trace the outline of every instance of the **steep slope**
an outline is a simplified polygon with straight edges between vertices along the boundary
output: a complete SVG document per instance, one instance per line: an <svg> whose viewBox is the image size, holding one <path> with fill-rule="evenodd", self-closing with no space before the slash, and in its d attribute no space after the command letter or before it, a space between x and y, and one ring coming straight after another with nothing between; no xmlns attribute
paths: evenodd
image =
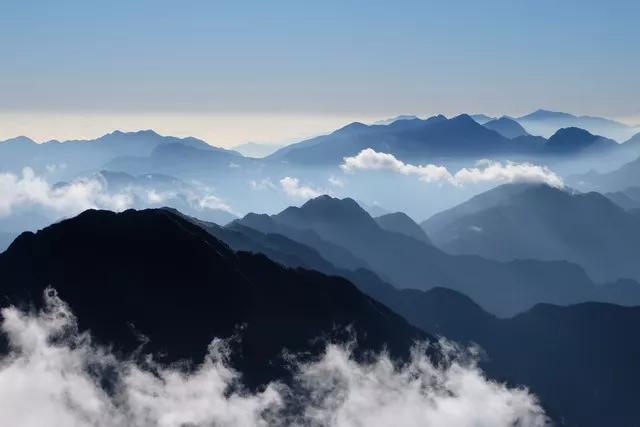
<svg viewBox="0 0 640 427"><path fill-rule="evenodd" d="M511 139L522 136L527 136L529 135L523 127L516 121L508 117L504 116L503 117L496 119L491 120L482 124L487 128L493 130L497 132L501 135L507 138Z"/></svg>
<svg viewBox="0 0 640 427"><path fill-rule="evenodd" d="M428 289L438 286L452 288L469 295L489 311L502 316L515 314L529 308L539 302L550 302L564 304L586 301L593 298L630 304L640 301L640 287L624 282L612 295L596 293L596 286L578 266L565 262L546 262L530 260L507 262L497 262L474 256L452 256L430 245L399 233L384 230L361 208L351 199L338 200L325 195L308 202L299 208L291 207L274 216L248 216L231 224L241 224L266 233L277 233L316 249L327 261L342 269L353 270L359 268L369 269L386 281L400 288ZM323 248L327 243L356 255L364 264L348 266L326 256L332 252ZM299 236L311 233L315 239L301 240Z"/></svg>
<svg viewBox="0 0 640 427"><path fill-rule="evenodd" d="M543 404L556 420L562 420L562 425L575 426L631 425L635 419L635 404L639 396L636 386L640 370L635 359L640 349L636 343L629 347L628 338L620 331L640 326L640 309L593 303L564 307L541 305L513 318L499 319L485 311L468 297L450 289L436 288L426 291L407 289L399 290L383 282L373 273L365 270L351 271L334 269L325 262L318 263L319 256L314 250L275 234L265 234L246 228L234 230L231 235L223 228L213 225L208 231L221 234L223 239L237 249L239 245L255 252L269 253L285 265L297 266L302 262L348 278L364 292L388 306L417 326L462 343L477 343L484 351L479 365L493 376L517 385L529 387L539 396ZM292 259L292 253L301 255Z"/></svg>
<svg viewBox="0 0 640 427"><path fill-rule="evenodd" d="M16 233L0 231L0 252L3 252L11 243L17 236L17 234Z"/></svg>
<svg viewBox="0 0 640 427"><path fill-rule="evenodd" d="M580 194L543 185L505 185L479 195L460 205L439 214L424 222L423 227L437 246L450 253L457 254L472 254L505 261L519 259L566 260L582 266L593 279L599 282L612 281L623 278L640 279L640 270L636 255L640 250L640 216L625 210L598 193Z"/></svg>
<svg viewBox="0 0 640 427"><path fill-rule="evenodd" d="M377 286L363 289L405 317L415 325L458 341L478 344L486 355L479 365L492 376L507 379L512 383L526 386L539 396L549 414L563 425L599 427L605 425L632 426L637 419L636 404L640 394L636 385L640 379L640 367L637 362L640 345L625 332L640 327L640 307L628 307L599 303L586 303L565 307L542 304L512 318L498 319L483 310L469 298L452 290L437 288L427 291L399 290Z"/></svg>
<svg viewBox="0 0 640 427"><path fill-rule="evenodd" d="M404 355L415 339L427 338L384 306L365 296L346 280L311 271L286 269L261 255L237 253L196 225L167 210L130 211L118 214L105 211L87 211L75 218L58 223L36 233L23 233L0 257L0 268L2 305L37 303L43 290L49 286L55 288L78 316L81 328L88 329L101 341L114 343L117 349L131 351L144 344L143 351L166 354L168 360L203 357L211 338L240 334L239 351L233 353L232 363L242 371L248 384L258 384L285 374L284 362L280 357L284 348L297 352L318 352L324 345L314 339L321 336L349 339L351 335L343 330L349 325L363 349L379 349L386 345L394 355Z"/></svg>

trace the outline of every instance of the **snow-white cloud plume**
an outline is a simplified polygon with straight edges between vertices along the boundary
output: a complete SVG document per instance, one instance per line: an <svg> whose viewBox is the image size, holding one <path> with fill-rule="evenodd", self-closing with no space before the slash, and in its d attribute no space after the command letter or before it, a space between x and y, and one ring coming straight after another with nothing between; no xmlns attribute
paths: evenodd
<svg viewBox="0 0 640 427"><path fill-rule="evenodd" d="M327 193L327 192L320 189L315 188L308 185L302 185L296 177L286 177L280 179L280 185L282 189L289 197L303 199L307 199L314 198Z"/></svg>
<svg viewBox="0 0 640 427"><path fill-rule="evenodd" d="M393 154L378 152L370 148L361 151L355 156L344 158L341 167L345 172L353 172L359 170L384 170L406 175L413 175L426 182L448 182L454 185L463 185L473 183L493 182L498 183L527 182L541 182L556 187L563 187L563 179L547 167L528 163L505 162L486 160L477 162L475 167L461 169L455 173L450 172L445 166L432 164L418 165L409 164L397 159Z"/></svg>
<svg viewBox="0 0 640 427"><path fill-rule="evenodd" d="M10 215L14 208L31 205L48 209L59 215L73 215L89 208L104 208L118 211L130 207L134 201L131 195L122 193L112 194L107 193L105 183L98 178L80 178L70 182L57 185L51 185L43 178L38 176L29 168L25 168L20 175L9 173L0 173L0 217Z"/></svg>
<svg viewBox="0 0 640 427"><path fill-rule="evenodd" d="M50 289L46 294L45 309L38 313L26 313L14 308L3 308L1 330L10 343L10 352L0 360L0 426L129 426L133 427L164 426L326 426L346 427L367 426L444 426L457 427L518 425L532 427L547 425L547 419L535 398L524 389L513 389L487 379L473 363L465 358L457 359L457 349L450 345L448 355L449 363L433 364L417 346L409 363L400 367L383 354L368 363L357 363L345 347L331 344L317 361L298 365L295 369L293 391L281 383L271 383L263 391L249 392L239 387L240 375L227 365L225 355L229 350L222 341L214 340L204 361L194 370L186 372L175 366L169 367L150 362L142 366L132 361L119 359L107 350L92 343L89 335L78 332L76 321L70 310ZM103 373L117 382L109 393L100 386Z"/></svg>
<svg viewBox="0 0 640 427"><path fill-rule="evenodd" d="M130 185L115 191L111 190L106 179L100 174L77 178L69 182L51 184L44 177L36 175L32 169L26 167L20 175L9 173L0 173L0 218L9 216L17 209L37 209L45 216L52 219L75 215L90 208L120 211L133 207L139 208L169 205L180 202L198 211L217 209L233 213L231 207L222 199L212 194L210 188L200 185L187 185L183 183L177 183L170 189L159 189L146 185Z"/></svg>

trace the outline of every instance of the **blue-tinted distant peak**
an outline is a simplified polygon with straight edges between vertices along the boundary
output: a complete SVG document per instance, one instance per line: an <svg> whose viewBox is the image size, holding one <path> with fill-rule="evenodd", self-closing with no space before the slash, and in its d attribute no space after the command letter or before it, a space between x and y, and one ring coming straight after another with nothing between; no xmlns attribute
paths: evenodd
<svg viewBox="0 0 640 427"><path fill-rule="evenodd" d="M18 137L11 138L4 141L1 141L0 143L7 144L33 144L37 143L30 138L25 136L16 136Z"/></svg>
<svg viewBox="0 0 640 427"><path fill-rule="evenodd" d="M524 116L518 118L518 120L539 120L562 119L572 119L577 117L568 113L547 110L541 109L537 110Z"/></svg>

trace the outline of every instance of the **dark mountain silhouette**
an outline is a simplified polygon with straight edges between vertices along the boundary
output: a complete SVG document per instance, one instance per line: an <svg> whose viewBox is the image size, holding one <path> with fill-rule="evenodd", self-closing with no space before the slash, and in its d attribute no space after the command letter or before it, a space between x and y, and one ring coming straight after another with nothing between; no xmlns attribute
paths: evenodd
<svg viewBox="0 0 640 427"><path fill-rule="evenodd" d="M640 394L637 385L640 380L640 365L637 358L640 353L640 344L629 336L628 331L640 328L640 307L622 307L617 305L591 302L565 307L543 304L537 305L526 312L507 319L498 319L485 311L468 297L449 289L435 288L425 292L416 290L399 290L379 284L360 288L402 315L414 325L463 343L476 343L482 348L484 356L480 366L491 376L526 386L540 398L547 411L560 425L597 427L605 425L632 426L637 419L636 405Z"/></svg>
<svg viewBox="0 0 640 427"><path fill-rule="evenodd" d="M624 282L604 287L596 286L579 266L566 262L523 260L508 262L498 262L475 256L458 256L450 255L433 246L400 233L385 230L351 199L336 199L325 195L305 203L301 208L291 207L274 216L252 214L229 225L240 224L265 233L282 234L290 239L314 248L320 255L336 267L347 270L366 269L373 271L385 281L401 288L429 289L438 286L448 287L469 295L490 312L503 316L510 315L523 311L540 302L567 304L591 300L620 302L626 304L640 303L640 286L633 282ZM348 265L336 256L330 257L335 247L339 247L348 254L355 254Z"/></svg>
<svg viewBox="0 0 640 427"><path fill-rule="evenodd" d="M581 265L593 279L599 282L612 281L622 278L640 279L640 269L636 255L640 250L640 215L626 211L599 193L576 193L539 184L513 186L508 184L483 193L460 205L436 215L422 224L436 245L447 252L455 254L472 254L504 261L518 259L565 260Z"/></svg>
<svg viewBox="0 0 640 427"><path fill-rule="evenodd" d="M427 335L410 326L399 316L360 292L347 280L307 270L284 268L264 256L232 251L228 246L191 222L167 210L129 211L120 214L104 211L87 211L72 219L63 221L36 233L22 233L0 257L0 268L2 304L37 304L44 289L49 286L55 288L77 315L82 329L89 329L100 342L113 342L118 350L132 351L148 340L142 350L164 355L166 360L203 357L211 338L240 334L239 350L233 352L232 364L242 371L248 385L256 385L285 374L281 356L283 349L314 354L322 349L323 343L315 339L323 336L337 340L349 339L351 334L344 330L348 325L362 349L381 350L385 345L394 355L404 356L415 339L428 339Z"/></svg>
<svg viewBox="0 0 640 427"><path fill-rule="evenodd" d="M619 146L615 141L592 134L585 130L574 127L560 129L551 136L548 140L546 146L549 152L560 154L574 153L589 150L599 150L614 149Z"/></svg>
<svg viewBox="0 0 640 427"><path fill-rule="evenodd" d="M10 232L0 231L0 252L3 252L11 243L17 236L17 233Z"/></svg>
<svg viewBox="0 0 640 427"><path fill-rule="evenodd" d="M609 119L599 117L587 116L576 116L571 114L560 112L555 112L541 109L534 112L515 119L531 134L549 137L561 128L575 127L584 129L594 134L602 135L620 142L625 141L638 131L638 129Z"/></svg>
<svg viewBox="0 0 640 427"><path fill-rule="evenodd" d="M493 130L497 132L501 135L507 138L511 139L522 136L527 136L529 135L521 125L517 122L509 117L504 116L498 119L494 119L482 124L487 128Z"/></svg>
<svg viewBox="0 0 640 427"><path fill-rule="evenodd" d="M382 228L388 231L396 232L416 239L426 243L431 244L430 240L424 230L406 214L402 212L395 212L376 217L374 218L377 224Z"/></svg>
<svg viewBox="0 0 640 427"><path fill-rule="evenodd" d="M0 169L7 171L18 171L27 166L40 170L46 170L46 166L58 166L66 173L71 174L83 171L101 168L105 163L117 157L126 156L148 156L159 146L170 144L175 144L210 151L227 151L209 145L203 141L192 137L180 138L160 135L150 129L136 132L126 132L116 131L92 140L71 140L62 142L55 140L42 143L37 143L25 137L14 138L0 143Z"/></svg>
<svg viewBox="0 0 640 427"><path fill-rule="evenodd" d="M394 288L368 270L347 271L334 268L312 249L277 234L264 234L246 227L237 227L231 231L213 224L203 227L235 248L264 253L286 265L294 267L305 265L348 278L363 291L402 315L413 324L421 328L460 342L479 344L484 352L479 365L493 377L515 384L528 387L536 394L553 417L564 425L574 426L629 425L635 418L635 405L638 397L637 384L640 368L636 360L638 345L634 343L629 351L626 327L632 328L640 322L640 308L627 308L609 304L589 303L565 307L538 305L524 313L508 319L500 319L488 313L466 296L450 289L436 288L426 291Z"/></svg>

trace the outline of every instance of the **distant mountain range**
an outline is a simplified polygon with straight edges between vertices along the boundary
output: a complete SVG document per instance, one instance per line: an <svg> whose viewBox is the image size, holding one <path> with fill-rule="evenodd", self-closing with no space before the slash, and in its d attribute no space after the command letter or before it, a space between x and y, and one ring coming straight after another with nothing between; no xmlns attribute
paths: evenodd
<svg viewBox="0 0 640 427"><path fill-rule="evenodd" d="M485 156L528 158L540 158L551 156L566 156L580 154L595 154L607 150L613 151L619 149L619 145L614 141L574 127L558 129L548 140L542 137L529 135L517 121L505 117L489 121L481 125L465 113L449 119L441 115L431 117L424 120L410 118L394 121L387 125L367 125L360 123L353 123L330 134L314 138L282 148L266 158L274 161L305 165L324 164L340 164L344 157L357 155L364 148L371 148L375 151L389 153L403 160L426 161L433 163L434 159L461 158L481 158Z"/></svg>
<svg viewBox="0 0 640 427"><path fill-rule="evenodd" d="M633 425L638 416L635 408L638 397L637 383L640 379L640 368L637 362L640 344L629 337L628 331L640 327L640 308L590 302L566 307L543 304L538 305L525 312L508 319L498 319L488 313L467 297L449 289L435 288L425 292L414 290L399 290L377 286L362 289L400 314L417 326L463 343L472 343L480 346L485 356L480 365L489 375L526 386L540 397L546 411L559 425L574 426Z"/></svg>
<svg viewBox="0 0 640 427"><path fill-rule="evenodd" d="M581 265L596 282L614 281L625 278L640 280L640 268L636 254L640 252L640 215L627 211L599 193L578 193L541 184L507 184L478 195L464 203L434 216L423 223L423 227L438 247L452 254L471 254L504 261L520 259L565 260Z"/></svg>
<svg viewBox="0 0 640 427"><path fill-rule="evenodd" d="M625 190L627 187L637 185L640 181L640 157L635 159L610 172L602 173L592 170L586 173L574 175L567 177L567 182L579 189L584 190L591 190L605 192L612 192Z"/></svg>
<svg viewBox="0 0 640 427"><path fill-rule="evenodd" d="M143 351L164 354L162 360L201 358L212 336L225 337L240 333L241 337L234 345L240 351L231 353L231 364L244 374L243 381L252 388L275 379L288 380L287 361L282 358L282 349L316 355L325 344L313 338L323 336L338 342L351 339L353 333L358 339L356 356L385 347L396 357L405 357L413 340L433 340L426 330L466 344L472 342L481 346L480 366L493 378L529 388L538 395L548 414L563 426L629 425L636 418L637 386L640 374L637 362L638 344L627 335L640 323L640 309L599 303L587 303L565 307L542 304L506 320L494 317L466 296L450 289L436 288L426 291L410 289L397 290L368 270L343 270L332 265L315 249L277 233L266 233L241 225L239 221L223 227L165 209L123 212L87 211L77 217L55 224L37 233L23 233L0 258L2 304L39 303L42 290L52 285L77 314L81 330L89 329L99 342L113 344L116 350L128 352L142 346ZM328 204L324 198L313 204L328 215L339 213L354 226L362 219L352 210L353 202ZM312 214L287 213L309 221ZM299 267L323 270L327 275ZM437 358L437 346L430 353ZM349 325L351 333L341 333Z"/></svg>
<svg viewBox="0 0 640 427"><path fill-rule="evenodd" d="M526 385L541 398L546 409L555 420L562 420L562 425L577 426L626 425L635 418L636 385L640 372L634 356L636 343L629 352L628 336L624 331L627 325L637 325L640 321L640 309L599 303L587 303L566 307L538 305L512 318L499 319L488 313L466 296L450 289L436 288L426 291L407 289L399 290L384 282L372 272L363 269L352 271L338 269L325 260L317 251L279 234L265 233L236 224L223 227L191 219L236 250L262 253L287 266L313 268L331 274L346 277L363 291L392 309L420 328L465 343L475 343L481 346L483 355L480 365L493 377L503 379L517 385Z"/></svg>
<svg viewBox="0 0 640 427"><path fill-rule="evenodd" d="M338 200L325 195L309 201L299 208L291 207L273 216L250 214L230 224L230 228L240 225L269 234L279 234L316 250L318 254L338 268L349 270L365 269L373 271L385 281L401 288L428 289L439 286L451 288L469 295L488 311L501 316L509 316L525 310L540 302L568 304L592 300L618 302L622 304L640 303L640 285L632 281L621 281L605 285L596 285L578 265L565 262L523 260L508 262L498 262L475 256L460 256L450 255L421 240L382 227L351 199Z"/></svg>
<svg viewBox="0 0 640 427"><path fill-rule="evenodd" d="M632 186L620 191L605 193L604 192L604 196L608 198L621 207L628 210L633 210L640 209L640 186Z"/></svg>
<svg viewBox="0 0 640 427"><path fill-rule="evenodd" d="M42 143L37 143L26 137L20 137L0 142L0 170L7 171L20 171L23 167L28 166L41 171L47 170L47 166L56 167L66 174L71 174L101 168L109 161L117 157L126 156L142 157L151 155L158 147L171 144L177 144L195 149L210 151L228 151L211 146L203 141L192 137L184 138L178 138L170 136L162 136L151 130L128 132L115 131L96 139L90 140L71 140L62 142L55 140Z"/></svg>
<svg viewBox="0 0 640 427"><path fill-rule="evenodd" d="M511 139L523 136L530 136L521 125L516 121L508 117L504 116L497 119L493 119L481 124L485 127L492 130L497 132L501 135L507 138Z"/></svg>
<svg viewBox="0 0 640 427"><path fill-rule="evenodd" d="M543 110L541 109L515 119L530 133L547 137L555 133L558 129L570 127L574 127L581 128L595 134L602 135L620 142L624 142L640 131L640 127L634 127L609 119L599 117L587 116L578 116L566 113Z"/></svg>

